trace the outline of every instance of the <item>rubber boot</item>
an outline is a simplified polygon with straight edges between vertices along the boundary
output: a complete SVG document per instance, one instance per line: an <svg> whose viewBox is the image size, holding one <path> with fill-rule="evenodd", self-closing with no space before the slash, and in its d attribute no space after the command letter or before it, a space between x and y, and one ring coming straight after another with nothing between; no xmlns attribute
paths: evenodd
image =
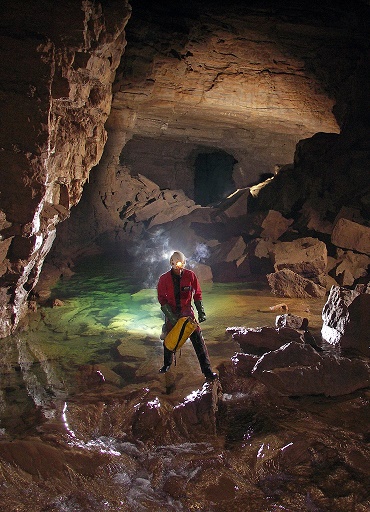
<svg viewBox="0 0 370 512"><path fill-rule="evenodd" d="M169 369L172 363L173 357L173 353L164 346L164 365L160 368L159 372L162 373L166 373Z"/></svg>
<svg viewBox="0 0 370 512"><path fill-rule="evenodd" d="M204 374L206 378L210 380L214 380L218 377L217 374L212 371L209 357L208 352L202 333L197 329L190 337L192 343L198 359L202 373Z"/></svg>

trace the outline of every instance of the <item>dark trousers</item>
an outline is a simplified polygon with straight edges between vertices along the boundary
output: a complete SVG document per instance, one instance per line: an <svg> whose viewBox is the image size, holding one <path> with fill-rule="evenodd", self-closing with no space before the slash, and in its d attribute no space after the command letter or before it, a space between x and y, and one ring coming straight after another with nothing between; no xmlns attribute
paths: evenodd
<svg viewBox="0 0 370 512"><path fill-rule="evenodd" d="M201 331L197 330L191 334L190 338L199 362L200 367L203 374L209 370L210 370L211 366L207 348ZM173 352L169 350L164 346L164 366L170 366L173 360Z"/></svg>

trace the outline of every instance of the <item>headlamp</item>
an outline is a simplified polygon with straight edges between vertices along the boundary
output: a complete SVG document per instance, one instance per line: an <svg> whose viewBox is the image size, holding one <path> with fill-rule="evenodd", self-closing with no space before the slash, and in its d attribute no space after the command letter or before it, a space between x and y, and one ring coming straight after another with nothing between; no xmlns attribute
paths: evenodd
<svg viewBox="0 0 370 512"><path fill-rule="evenodd" d="M172 255L170 259L170 264L173 269L181 270L185 267L186 261L184 254L179 251L175 251Z"/></svg>

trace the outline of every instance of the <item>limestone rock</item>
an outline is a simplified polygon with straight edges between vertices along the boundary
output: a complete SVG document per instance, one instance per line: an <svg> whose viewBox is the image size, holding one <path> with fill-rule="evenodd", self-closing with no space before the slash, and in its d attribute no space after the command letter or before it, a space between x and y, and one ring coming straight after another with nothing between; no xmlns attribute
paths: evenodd
<svg viewBox="0 0 370 512"><path fill-rule="evenodd" d="M269 327L252 328L240 327L229 327L225 330L231 334L234 341L238 342L242 350L247 353L255 353L260 354L269 351L277 349L288 342L293 341L303 343L300 334L296 329L289 327L283 327L276 329Z"/></svg>
<svg viewBox="0 0 370 512"><path fill-rule="evenodd" d="M277 328L286 327L288 327L294 329L304 329L302 328L308 325L308 323L307 319L305 319L296 315L294 315L287 313L289 314L285 314L277 316L276 319L275 324Z"/></svg>
<svg viewBox="0 0 370 512"><path fill-rule="evenodd" d="M370 335L369 327L370 323L370 291L369 286L365 287L358 286L352 290L337 286L333 286L330 291L329 295L322 312L323 323L322 332L322 337L329 343L339 346L344 349L349 349L361 352L369 355Z"/></svg>
<svg viewBox="0 0 370 512"><path fill-rule="evenodd" d="M331 355L320 356L310 345L301 345L293 342L285 345L276 351L270 352L261 357L252 371L252 375L269 387L286 396L296 396L313 395L338 396L348 394L362 388L368 387L370 383L370 368L366 363L360 360L352 360L345 358L337 358Z"/></svg>
<svg viewBox="0 0 370 512"><path fill-rule="evenodd" d="M293 223L293 219L287 219L279 212L274 210L270 210L265 218L262 223L262 228L261 237L270 239L274 241L278 240L282 234L284 234L292 223Z"/></svg>
<svg viewBox="0 0 370 512"><path fill-rule="evenodd" d="M162 404L157 396L155 399L139 404L135 411L132 420L132 432L134 436L142 441L151 441L158 440L162 437L163 440L167 419L166 411L168 410L163 403Z"/></svg>
<svg viewBox="0 0 370 512"><path fill-rule="evenodd" d="M276 272L284 269L288 269L307 279L314 280L326 272L327 260L327 251L325 243L311 237L306 237L290 242L278 242L273 245L270 255Z"/></svg>
<svg viewBox="0 0 370 512"><path fill-rule="evenodd" d="M370 228L351 221L344 218L340 218L335 225L331 236L331 240L333 244L339 247L352 250L369 255L370 257Z"/></svg>
<svg viewBox="0 0 370 512"><path fill-rule="evenodd" d="M267 279L273 293L280 297L296 297L300 298L319 297L324 297L326 293L326 288L317 284L310 280L302 277L291 270L287 269L283 269L283 270L273 273L267 275Z"/></svg>
<svg viewBox="0 0 370 512"><path fill-rule="evenodd" d="M182 402L173 408L173 418L178 427L179 432L187 438L196 439L199 441L199 427L201 424L202 431L210 435L215 435L216 431L216 414L221 390L218 381L211 383L207 383L203 385L202 389L195 391Z"/></svg>
<svg viewBox="0 0 370 512"><path fill-rule="evenodd" d="M20 6L3 10L3 24L12 27L11 31L2 35L3 60L8 64L2 68L2 89L9 92L0 105L0 117L8 128L1 133L0 174L2 205L0 217L7 227L2 230L1 241L11 239L7 255L11 265L0 267L3 272L1 287L8 296L0 310L0 336L7 336L15 329L24 312L28 294L37 282L45 258L54 242L56 225L68 216L70 208L78 203L90 171L100 160L107 137L104 125L110 112L113 80L125 46L124 29L130 15L128 3L124 0L119 11L114 6L77 2L58 6L47 4L22 2ZM7 290L10 278L12 282L12 290ZM110 16L114 16L114 23L110 23ZM4 252L4 244L0 251Z"/></svg>
<svg viewBox="0 0 370 512"><path fill-rule="evenodd" d="M219 378L222 384L222 389L224 394L235 393L244 393L250 397L252 391L256 388L256 382L254 379L250 379L252 370L259 359L259 355L247 354L237 351L228 362L222 363L219 367L218 365Z"/></svg>
<svg viewBox="0 0 370 512"><path fill-rule="evenodd" d="M194 201L186 197L183 191L171 191L171 201L166 201L162 195L163 201L158 200L159 204L156 212L150 220L149 229L160 224L164 224L173 221L178 218L187 215L199 207L199 206L194 203Z"/></svg>
<svg viewBox="0 0 370 512"><path fill-rule="evenodd" d="M336 280L336 283L342 286L352 287L358 279L367 275L367 272L370 265L370 256L364 254L356 253L352 251L345 251L337 249L337 259L331 258L331 264L330 262L331 269L327 268L330 275Z"/></svg>
<svg viewBox="0 0 370 512"><path fill-rule="evenodd" d="M248 198L250 194L248 188L242 188L244 189L239 189L222 201L219 207L220 210L226 218L240 217L247 214L247 206Z"/></svg>

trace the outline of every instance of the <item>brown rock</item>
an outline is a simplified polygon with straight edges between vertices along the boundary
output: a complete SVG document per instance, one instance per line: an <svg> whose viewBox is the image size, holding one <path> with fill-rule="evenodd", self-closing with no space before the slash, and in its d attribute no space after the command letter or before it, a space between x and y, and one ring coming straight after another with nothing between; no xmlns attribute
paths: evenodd
<svg viewBox="0 0 370 512"><path fill-rule="evenodd" d="M170 474L166 479L163 486L163 491L170 496L175 499L179 499L186 494L186 490L185 490L187 482L187 478L183 476L179 475Z"/></svg>
<svg viewBox="0 0 370 512"><path fill-rule="evenodd" d="M350 290L337 286L333 286L330 291L328 298L324 306L322 314L323 321L322 336L325 341L334 345L338 345L342 348L356 350L369 355L370 333L369 329L370 321L370 292L369 288L358 286L354 290Z"/></svg>
<svg viewBox="0 0 370 512"><path fill-rule="evenodd" d="M330 271L328 266L328 270L331 276L335 278L337 285L352 287L356 280L367 275L367 270L370 264L370 256L363 254L356 253L352 251L344 251L338 248L337 253L337 259L331 258L330 265Z"/></svg>
<svg viewBox="0 0 370 512"><path fill-rule="evenodd" d="M262 223L262 231L260 236L263 238L268 238L274 241L279 239L281 235L285 233L289 227L293 223L293 219L287 219L279 212L274 210L270 210L265 218Z"/></svg>
<svg viewBox="0 0 370 512"><path fill-rule="evenodd" d="M369 255L370 257L370 228L366 226L353 222L344 218L340 218L335 225L332 233L331 240L333 244L339 247L352 250Z"/></svg>
<svg viewBox="0 0 370 512"><path fill-rule="evenodd" d="M303 329L303 324L304 326L308 325L308 323L307 319L305 319L296 315L294 315L287 313L289 314L285 314L277 316L276 319L275 324L277 328L286 327L288 327L294 329Z"/></svg>
<svg viewBox="0 0 370 512"><path fill-rule="evenodd" d="M284 327L277 329L270 327L251 328L239 327L229 327L225 331L232 333L232 337L240 346L244 352L261 353L277 349L288 342L292 341L301 342L300 333L293 329L288 327Z"/></svg>
<svg viewBox="0 0 370 512"><path fill-rule="evenodd" d="M224 363L217 367L220 381L221 381L223 393L235 393L233 392L245 393L249 392L251 387L251 383L249 378L253 369L259 358L259 356L251 354L246 354L238 351L228 362Z"/></svg>
<svg viewBox="0 0 370 512"><path fill-rule="evenodd" d="M352 360L344 358L339 358L329 355L320 356L311 346L298 344L293 342L286 345L275 351L266 354L260 358L252 372L252 376L258 379L270 388L273 388L281 394L287 396L298 396L323 394L327 396L338 396L351 393L359 389L370 386L370 368L365 362L358 360Z"/></svg>
<svg viewBox="0 0 370 512"><path fill-rule="evenodd" d="M248 198L250 193L248 188L244 188L237 190L227 198L223 200L219 208L226 217L230 218L240 217L247 214L247 208Z"/></svg>
<svg viewBox="0 0 370 512"><path fill-rule="evenodd" d="M204 384L201 390L195 391L180 404L173 408L173 417L179 432L189 438L199 440L199 426L201 426L203 432L213 436L216 432L216 416L217 406L220 396L220 384L215 380L212 384L208 383Z"/></svg>
<svg viewBox="0 0 370 512"><path fill-rule="evenodd" d="M307 279L314 279L326 272L327 264L327 252L326 245L322 242L314 238L307 237L290 242L278 242L274 244L270 252L270 256L272 260L276 272L284 269L288 269Z"/></svg>
<svg viewBox="0 0 370 512"><path fill-rule="evenodd" d="M284 270L266 275L268 282L274 294L280 297L297 297L301 298L318 297L324 297L326 293L326 288L317 284L310 280L302 277L289 269L282 269Z"/></svg>
<svg viewBox="0 0 370 512"><path fill-rule="evenodd" d="M132 423L132 431L134 436L142 441L146 441L160 439L165 429L166 417L167 417L165 404L162 404L158 398L145 403L140 404L137 408L133 416Z"/></svg>

